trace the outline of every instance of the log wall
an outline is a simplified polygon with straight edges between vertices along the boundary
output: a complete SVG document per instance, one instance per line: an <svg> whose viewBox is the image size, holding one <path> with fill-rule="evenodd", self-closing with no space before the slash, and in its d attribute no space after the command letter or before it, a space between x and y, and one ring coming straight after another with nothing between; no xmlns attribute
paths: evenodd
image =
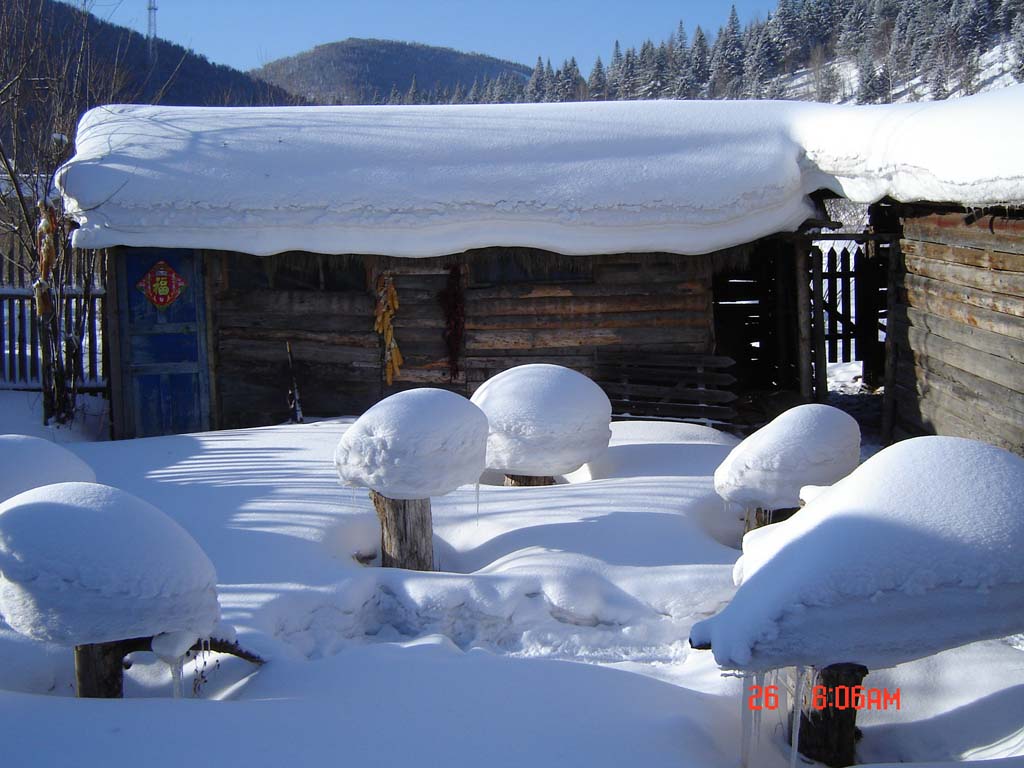
<svg viewBox="0 0 1024 768"><path fill-rule="evenodd" d="M891 414L893 438L936 433L979 439L1024 455L1024 219L992 216L977 218L961 213L911 213L903 216L902 263L894 271L896 297L889 320L892 348L886 406Z"/></svg>
<svg viewBox="0 0 1024 768"><path fill-rule="evenodd" d="M712 300L712 275L717 256L642 254L570 257L529 249L492 248L432 259L286 254L265 259L240 254L206 253L210 275L211 367L218 395L214 423L221 428L281 422L287 418L286 395L289 380L284 342L291 340L303 409L308 414L360 413L383 396L415 386L438 386L469 395L486 379L512 366L530 362L557 362L593 376L599 355L604 366L618 355L661 357L713 354L715 345ZM381 337L373 331L376 276L391 274L401 304L393 319L394 335L406 363L390 385L384 380ZM451 285L453 268L457 279L462 330L458 343L458 371L454 376L444 332L452 326L452 304L443 305L439 294Z"/></svg>
<svg viewBox="0 0 1024 768"><path fill-rule="evenodd" d="M212 422L220 429L280 423L288 419L287 394L290 381L285 342L291 342L302 407L306 413L320 415L361 413L382 396L380 338L374 331L374 299L367 287L366 267L362 259L296 253L264 258L228 253L206 253L207 267L213 289L208 292L212 342L210 365L217 395Z"/></svg>

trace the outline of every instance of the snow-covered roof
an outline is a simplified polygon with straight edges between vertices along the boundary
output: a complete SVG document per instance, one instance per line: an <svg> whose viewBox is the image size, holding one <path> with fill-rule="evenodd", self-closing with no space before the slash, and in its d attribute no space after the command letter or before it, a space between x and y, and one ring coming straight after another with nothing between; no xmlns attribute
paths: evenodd
<svg viewBox="0 0 1024 768"><path fill-rule="evenodd" d="M807 194L825 187L864 204L888 196L904 201L928 200L973 206L1024 203L1024 158L1009 127L1024 120L1024 86L943 102L858 107L769 101L677 101L399 107L220 108L109 106L88 111L79 125L75 155L61 170L58 181L70 213L82 224L73 236L76 247L139 246L212 248L264 254L293 250L428 257L488 246L536 247L571 254L653 251L704 253L796 229L815 212Z"/></svg>

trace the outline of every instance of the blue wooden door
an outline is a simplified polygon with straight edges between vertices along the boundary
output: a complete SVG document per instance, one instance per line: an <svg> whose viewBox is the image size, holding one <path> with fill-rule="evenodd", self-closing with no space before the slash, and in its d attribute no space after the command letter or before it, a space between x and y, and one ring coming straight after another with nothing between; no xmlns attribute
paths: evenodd
<svg viewBox="0 0 1024 768"><path fill-rule="evenodd" d="M122 253L118 279L122 390L122 416L125 422L120 432L125 436L143 437L209 430L209 389L205 323L205 305L202 264L198 252L190 250L126 249Z"/></svg>

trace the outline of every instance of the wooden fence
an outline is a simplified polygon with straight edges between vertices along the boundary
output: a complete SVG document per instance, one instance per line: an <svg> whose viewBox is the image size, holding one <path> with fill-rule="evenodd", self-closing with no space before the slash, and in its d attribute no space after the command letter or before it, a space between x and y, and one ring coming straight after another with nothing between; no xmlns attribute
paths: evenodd
<svg viewBox="0 0 1024 768"><path fill-rule="evenodd" d="M42 373L39 326L30 274L23 266L27 261L17 248L7 244L3 254L3 264L0 270L0 349L3 355L0 370L0 389L40 390L42 383ZM62 348L66 349L77 337L77 329L82 328L81 366L77 376L80 391L106 391L107 377L102 328L103 304L105 299L103 263L93 274L86 274L84 257L76 253L61 285L53 286L60 325Z"/></svg>

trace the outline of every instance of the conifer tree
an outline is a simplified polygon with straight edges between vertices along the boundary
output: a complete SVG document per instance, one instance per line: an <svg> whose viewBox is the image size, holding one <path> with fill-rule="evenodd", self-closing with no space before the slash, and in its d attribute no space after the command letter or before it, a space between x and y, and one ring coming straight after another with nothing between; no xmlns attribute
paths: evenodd
<svg viewBox="0 0 1024 768"><path fill-rule="evenodd" d="M393 83L387 103L390 105L398 105L403 103L403 98L398 90L397 85Z"/></svg>
<svg viewBox="0 0 1024 768"><path fill-rule="evenodd" d="M1012 28L1011 46L1013 58L1013 66L1012 71L1014 76L1018 82L1024 82L1024 14L1016 18Z"/></svg>
<svg viewBox="0 0 1024 768"><path fill-rule="evenodd" d="M670 71L667 84L670 95L676 98L685 99L693 98L696 94L691 58L691 53L684 24L680 20L670 62Z"/></svg>
<svg viewBox="0 0 1024 768"><path fill-rule="evenodd" d="M799 53L802 40L800 25L800 18L795 0L778 0L778 4L769 24L769 34L782 59L782 64L785 72L790 73L801 63Z"/></svg>
<svg viewBox="0 0 1024 768"><path fill-rule="evenodd" d="M623 58L622 74L619 86L619 100L632 100L637 98L638 84L638 78L637 65L638 57L635 49L629 48L626 52Z"/></svg>
<svg viewBox="0 0 1024 768"><path fill-rule="evenodd" d="M708 94L710 78L710 53L705 35L701 27L697 26L695 32L690 57L694 91L694 96L698 98L705 98Z"/></svg>
<svg viewBox="0 0 1024 768"><path fill-rule="evenodd" d="M534 69L525 87L524 94L524 101L531 103L538 103L544 101L546 89L545 72L544 65L540 56L538 56Z"/></svg>
<svg viewBox="0 0 1024 768"><path fill-rule="evenodd" d="M409 88L404 97L404 104L413 105L420 103L420 94L417 86L415 74L413 76Z"/></svg>
<svg viewBox="0 0 1024 768"><path fill-rule="evenodd" d="M596 101L606 100L608 97L608 83L606 74L600 56L598 56L588 79L588 99Z"/></svg>
<svg viewBox="0 0 1024 768"><path fill-rule="evenodd" d="M557 80L555 72L551 65L550 58L546 62L544 78L545 87L544 88L544 96L543 101L548 102L553 102L558 101L558 95Z"/></svg>
<svg viewBox="0 0 1024 768"><path fill-rule="evenodd" d="M621 99L621 87L624 63L624 58L621 50L619 41L617 39L614 44L613 53L607 73L608 87L608 98L614 100Z"/></svg>
<svg viewBox="0 0 1024 768"><path fill-rule="evenodd" d="M711 66L712 71L711 75L712 91L714 95L726 98L739 98L742 92L742 84L744 57L741 28L736 8L732 5L727 25L721 31L714 44Z"/></svg>

